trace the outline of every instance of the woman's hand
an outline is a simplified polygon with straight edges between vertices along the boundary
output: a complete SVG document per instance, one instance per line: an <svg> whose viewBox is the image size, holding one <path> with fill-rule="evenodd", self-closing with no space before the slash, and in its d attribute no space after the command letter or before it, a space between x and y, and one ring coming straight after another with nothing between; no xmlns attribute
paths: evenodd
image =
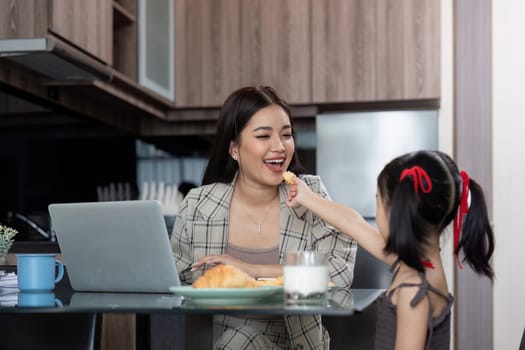
<svg viewBox="0 0 525 350"><path fill-rule="evenodd" d="M206 265L216 265L221 264L234 266L248 273L249 273L249 264L246 263L236 258L230 256L226 254L220 255L212 255L206 256L196 261L192 266L192 272L204 267Z"/></svg>
<svg viewBox="0 0 525 350"><path fill-rule="evenodd" d="M278 277L283 274L282 265L276 264L262 265L254 264L250 264L226 254L220 255L214 255L206 256L196 261L192 266L191 272L193 272L201 268L204 268L205 265L216 265L221 264L234 266L242 270L251 276L255 278L262 277Z"/></svg>

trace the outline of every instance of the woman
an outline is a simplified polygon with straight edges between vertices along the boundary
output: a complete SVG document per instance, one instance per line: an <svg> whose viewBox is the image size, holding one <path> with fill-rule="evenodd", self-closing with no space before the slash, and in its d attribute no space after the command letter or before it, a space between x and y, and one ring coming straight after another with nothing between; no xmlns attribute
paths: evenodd
<svg viewBox="0 0 525 350"><path fill-rule="evenodd" d="M285 251L308 250L321 250L330 253L329 266L331 282L349 289L352 280L356 246L353 240L343 235L303 208L290 209L286 206L287 188L282 182L282 175L287 169L301 175L301 167L295 150L292 123L288 106L275 90L269 87L245 87L234 92L227 98L221 110L218 122L215 143L204 175L203 186L190 191L181 205L172 235L172 247L182 283L192 284L206 266L220 263L235 265L254 277L277 277L283 274L283 259ZM272 348L329 348L329 335L322 329L319 316L291 316L269 319L242 317L231 317L216 315L214 319L215 348L254 349L265 346ZM329 197L318 176L300 176L313 191L323 197Z"/></svg>

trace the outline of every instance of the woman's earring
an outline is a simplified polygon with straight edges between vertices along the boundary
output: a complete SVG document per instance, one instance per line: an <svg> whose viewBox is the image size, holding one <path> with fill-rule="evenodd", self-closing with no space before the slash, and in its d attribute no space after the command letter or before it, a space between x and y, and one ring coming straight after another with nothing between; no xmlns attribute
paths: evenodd
<svg viewBox="0 0 525 350"><path fill-rule="evenodd" d="M233 154L235 155L232 155L232 157L236 162L237 160L237 155Z"/></svg>

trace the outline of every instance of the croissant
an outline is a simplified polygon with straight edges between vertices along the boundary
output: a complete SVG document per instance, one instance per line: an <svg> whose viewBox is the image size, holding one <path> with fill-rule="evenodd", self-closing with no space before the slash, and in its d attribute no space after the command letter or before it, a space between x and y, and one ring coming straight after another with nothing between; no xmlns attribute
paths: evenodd
<svg viewBox="0 0 525 350"><path fill-rule="evenodd" d="M193 288L253 288L258 287L255 279L237 267L230 265L223 265L221 264L209 269L193 283Z"/></svg>

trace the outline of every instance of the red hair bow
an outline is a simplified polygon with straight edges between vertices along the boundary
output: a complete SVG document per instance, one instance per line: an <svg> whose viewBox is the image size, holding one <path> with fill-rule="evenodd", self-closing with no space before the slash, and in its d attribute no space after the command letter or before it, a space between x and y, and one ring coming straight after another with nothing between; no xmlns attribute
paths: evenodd
<svg viewBox="0 0 525 350"><path fill-rule="evenodd" d="M423 193L430 193L432 189L432 183L430 178L428 174L424 169L419 166L414 166L403 170L400 177L400 182L407 176L412 176L414 185L414 190L417 194L420 188Z"/></svg>
<svg viewBox="0 0 525 350"><path fill-rule="evenodd" d="M469 209L468 196L469 198L469 184L470 180L468 175L466 171L461 171L460 173L462 180L461 198L459 207L458 208L458 212L455 218L453 223L454 235L454 254L456 254L456 260L458 265L461 270L462 267L458 252L458 248L464 216L466 215Z"/></svg>

